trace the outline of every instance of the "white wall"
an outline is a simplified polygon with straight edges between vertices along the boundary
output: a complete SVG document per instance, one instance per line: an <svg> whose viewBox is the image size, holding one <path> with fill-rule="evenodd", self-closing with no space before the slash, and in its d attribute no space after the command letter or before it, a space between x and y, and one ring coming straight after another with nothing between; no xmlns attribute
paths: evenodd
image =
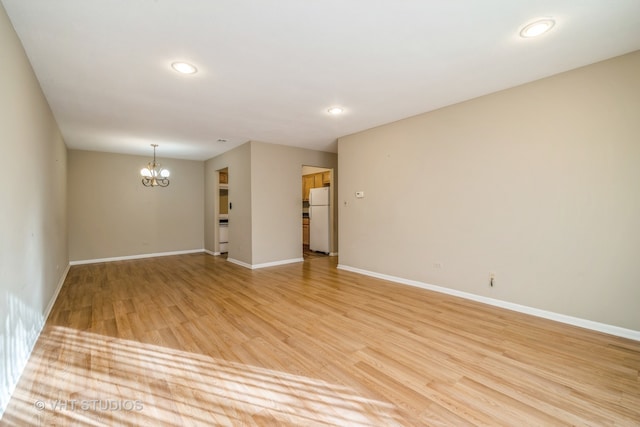
<svg viewBox="0 0 640 427"><path fill-rule="evenodd" d="M3 160L0 170L0 196L2 200L0 211L0 417L4 410L40 331L68 265L66 227L66 175L67 151L56 123L17 36L0 3L0 62L2 66L0 74L0 150Z"/></svg>
<svg viewBox="0 0 640 427"><path fill-rule="evenodd" d="M77 150L69 150L68 190L69 194L69 254L71 261L79 261L179 251L200 250L204 249L204 162L198 161L158 158L159 162L171 172L169 187L144 187L141 182L140 170L152 159L152 150L150 146L149 157Z"/></svg>
<svg viewBox="0 0 640 427"><path fill-rule="evenodd" d="M624 328L640 331L640 190L640 51L620 57L339 139L340 195L340 263L347 266L412 280ZM494 288L488 285L489 272L497 273ZM355 199L354 191L365 191L365 199Z"/></svg>

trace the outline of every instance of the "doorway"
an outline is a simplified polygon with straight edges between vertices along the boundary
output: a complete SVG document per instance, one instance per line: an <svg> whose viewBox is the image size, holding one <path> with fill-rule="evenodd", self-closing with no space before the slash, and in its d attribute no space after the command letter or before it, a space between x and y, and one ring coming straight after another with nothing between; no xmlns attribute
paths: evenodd
<svg viewBox="0 0 640 427"><path fill-rule="evenodd" d="M224 168L217 171L218 175L217 207L216 217L217 223L217 240L218 248L217 252L222 255L226 256L228 252L229 238L229 177L228 168Z"/></svg>
<svg viewBox="0 0 640 427"><path fill-rule="evenodd" d="M325 257L332 254L334 238L334 206L333 169L328 168L302 165L302 251L304 260L321 257Z"/></svg>

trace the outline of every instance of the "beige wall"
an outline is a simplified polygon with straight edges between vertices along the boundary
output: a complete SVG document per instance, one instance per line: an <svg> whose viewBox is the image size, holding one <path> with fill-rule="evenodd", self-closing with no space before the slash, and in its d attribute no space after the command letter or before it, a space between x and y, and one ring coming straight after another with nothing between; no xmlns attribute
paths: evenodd
<svg viewBox="0 0 640 427"><path fill-rule="evenodd" d="M0 74L0 148L3 160L0 170L0 195L2 199L0 211L0 417L4 410L14 387L25 365L31 349L45 320L45 315L52 302L59 284L68 265L66 227L66 174L67 152L56 123L17 36L0 3L0 46L2 68Z"/></svg>
<svg viewBox="0 0 640 427"><path fill-rule="evenodd" d="M629 329L640 331L640 262L640 51L621 57L339 139L340 195L340 264L435 285ZM490 271L496 274L495 287L487 285ZM365 191L365 199L355 199L354 191Z"/></svg>
<svg viewBox="0 0 640 427"><path fill-rule="evenodd" d="M251 143L246 143L221 155L206 161L205 180L205 247L208 251L215 252L219 251L216 237L218 232L218 221L217 212L219 212L216 195L218 191L217 171L228 167L229 187L229 202L233 204L233 208L229 212L229 234L228 257L247 264L252 264L252 257L251 246L252 236L251 217L252 213L251 196Z"/></svg>
<svg viewBox="0 0 640 427"><path fill-rule="evenodd" d="M75 150L69 150L68 190L69 194L69 255L71 261L78 261L157 253L204 249L204 162L197 161L159 158L160 163L171 171L171 182L167 188L149 188L142 185L139 171L152 159L152 151L150 146L149 157Z"/></svg>
<svg viewBox="0 0 640 427"><path fill-rule="evenodd" d="M205 248L213 253L218 251L216 240L217 228L217 208L215 195L218 189L215 172L228 166L229 170L229 200L233 205L233 209L229 211L229 250L228 257L251 266L262 264L292 260L302 258L302 234L301 215L302 209L301 178L302 165L308 165L337 168L337 154L304 149L288 146L251 141L206 162L205 212ZM334 236L334 244L337 244L337 236ZM337 181L337 172L334 177Z"/></svg>
<svg viewBox="0 0 640 427"><path fill-rule="evenodd" d="M251 146L252 163L253 249L253 265L302 258L302 166L307 165L337 169L337 154L280 145L252 141ZM337 181L336 173L333 181ZM334 246L331 251L335 252Z"/></svg>
<svg viewBox="0 0 640 427"><path fill-rule="evenodd" d="M306 175L310 174L321 173L326 171L329 169L318 167L306 165L302 167L302 175Z"/></svg>

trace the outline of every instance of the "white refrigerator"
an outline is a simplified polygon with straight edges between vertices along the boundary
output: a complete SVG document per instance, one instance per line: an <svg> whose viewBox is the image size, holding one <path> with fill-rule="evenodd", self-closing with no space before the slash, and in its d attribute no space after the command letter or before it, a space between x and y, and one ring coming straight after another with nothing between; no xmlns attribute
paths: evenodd
<svg viewBox="0 0 640 427"><path fill-rule="evenodd" d="M329 216L330 208L329 187L324 187L320 188L314 188L310 190L309 201L309 249L313 251L329 253L329 245L330 225Z"/></svg>

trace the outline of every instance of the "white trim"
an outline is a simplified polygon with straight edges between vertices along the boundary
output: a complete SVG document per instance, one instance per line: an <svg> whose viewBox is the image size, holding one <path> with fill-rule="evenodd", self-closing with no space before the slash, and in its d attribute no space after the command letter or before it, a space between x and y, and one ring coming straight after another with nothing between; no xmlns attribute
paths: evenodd
<svg viewBox="0 0 640 427"><path fill-rule="evenodd" d="M334 257L334 256L338 256L338 252L331 252L330 251L329 256Z"/></svg>
<svg viewBox="0 0 640 427"><path fill-rule="evenodd" d="M461 291L394 276L379 273L361 269L345 265L338 264L337 268L343 270L365 275L389 281L425 289L458 297L483 303L494 306L543 318L592 330L637 341L640 341L640 331L637 331L616 326L539 309L492 298L485 297Z"/></svg>
<svg viewBox="0 0 640 427"><path fill-rule="evenodd" d="M266 263L256 264L252 266L252 269L257 269L269 267L282 265L300 262L302 262L305 260L302 258L297 258L293 259L290 259L271 262Z"/></svg>
<svg viewBox="0 0 640 427"><path fill-rule="evenodd" d="M210 251L206 249L203 251L208 254L214 256L218 256L222 254L220 252L216 252Z"/></svg>
<svg viewBox="0 0 640 427"><path fill-rule="evenodd" d="M63 286L70 268L71 264L67 264L67 265L60 279L56 289L53 296L49 302L45 310L43 319L43 323L41 329L43 328L47 321L53 307ZM39 338L39 333L38 336Z"/></svg>
<svg viewBox="0 0 640 427"><path fill-rule="evenodd" d="M232 258L227 258L227 261L243 267L250 269L252 269L252 265Z"/></svg>
<svg viewBox="0 0 640 427"><path fill-rule="evenodd" d="M193 250L175 251L158 253L142 254L126 256L95 259L84 260L70 261L70 265L78 265L117 261L126 260L130 260L148 258L167 256L188 254L205 252L205 249L197 249Z"/></svg>
<svg viewBox="0 0 640 427"><path fill-rule="evenodd" d="M269 267L301 262L305 260L302 258L298 258L271 262L258 264L249 264L232 258L228 258L227 261L241 266L252 270L264 268Z"/></svg>

